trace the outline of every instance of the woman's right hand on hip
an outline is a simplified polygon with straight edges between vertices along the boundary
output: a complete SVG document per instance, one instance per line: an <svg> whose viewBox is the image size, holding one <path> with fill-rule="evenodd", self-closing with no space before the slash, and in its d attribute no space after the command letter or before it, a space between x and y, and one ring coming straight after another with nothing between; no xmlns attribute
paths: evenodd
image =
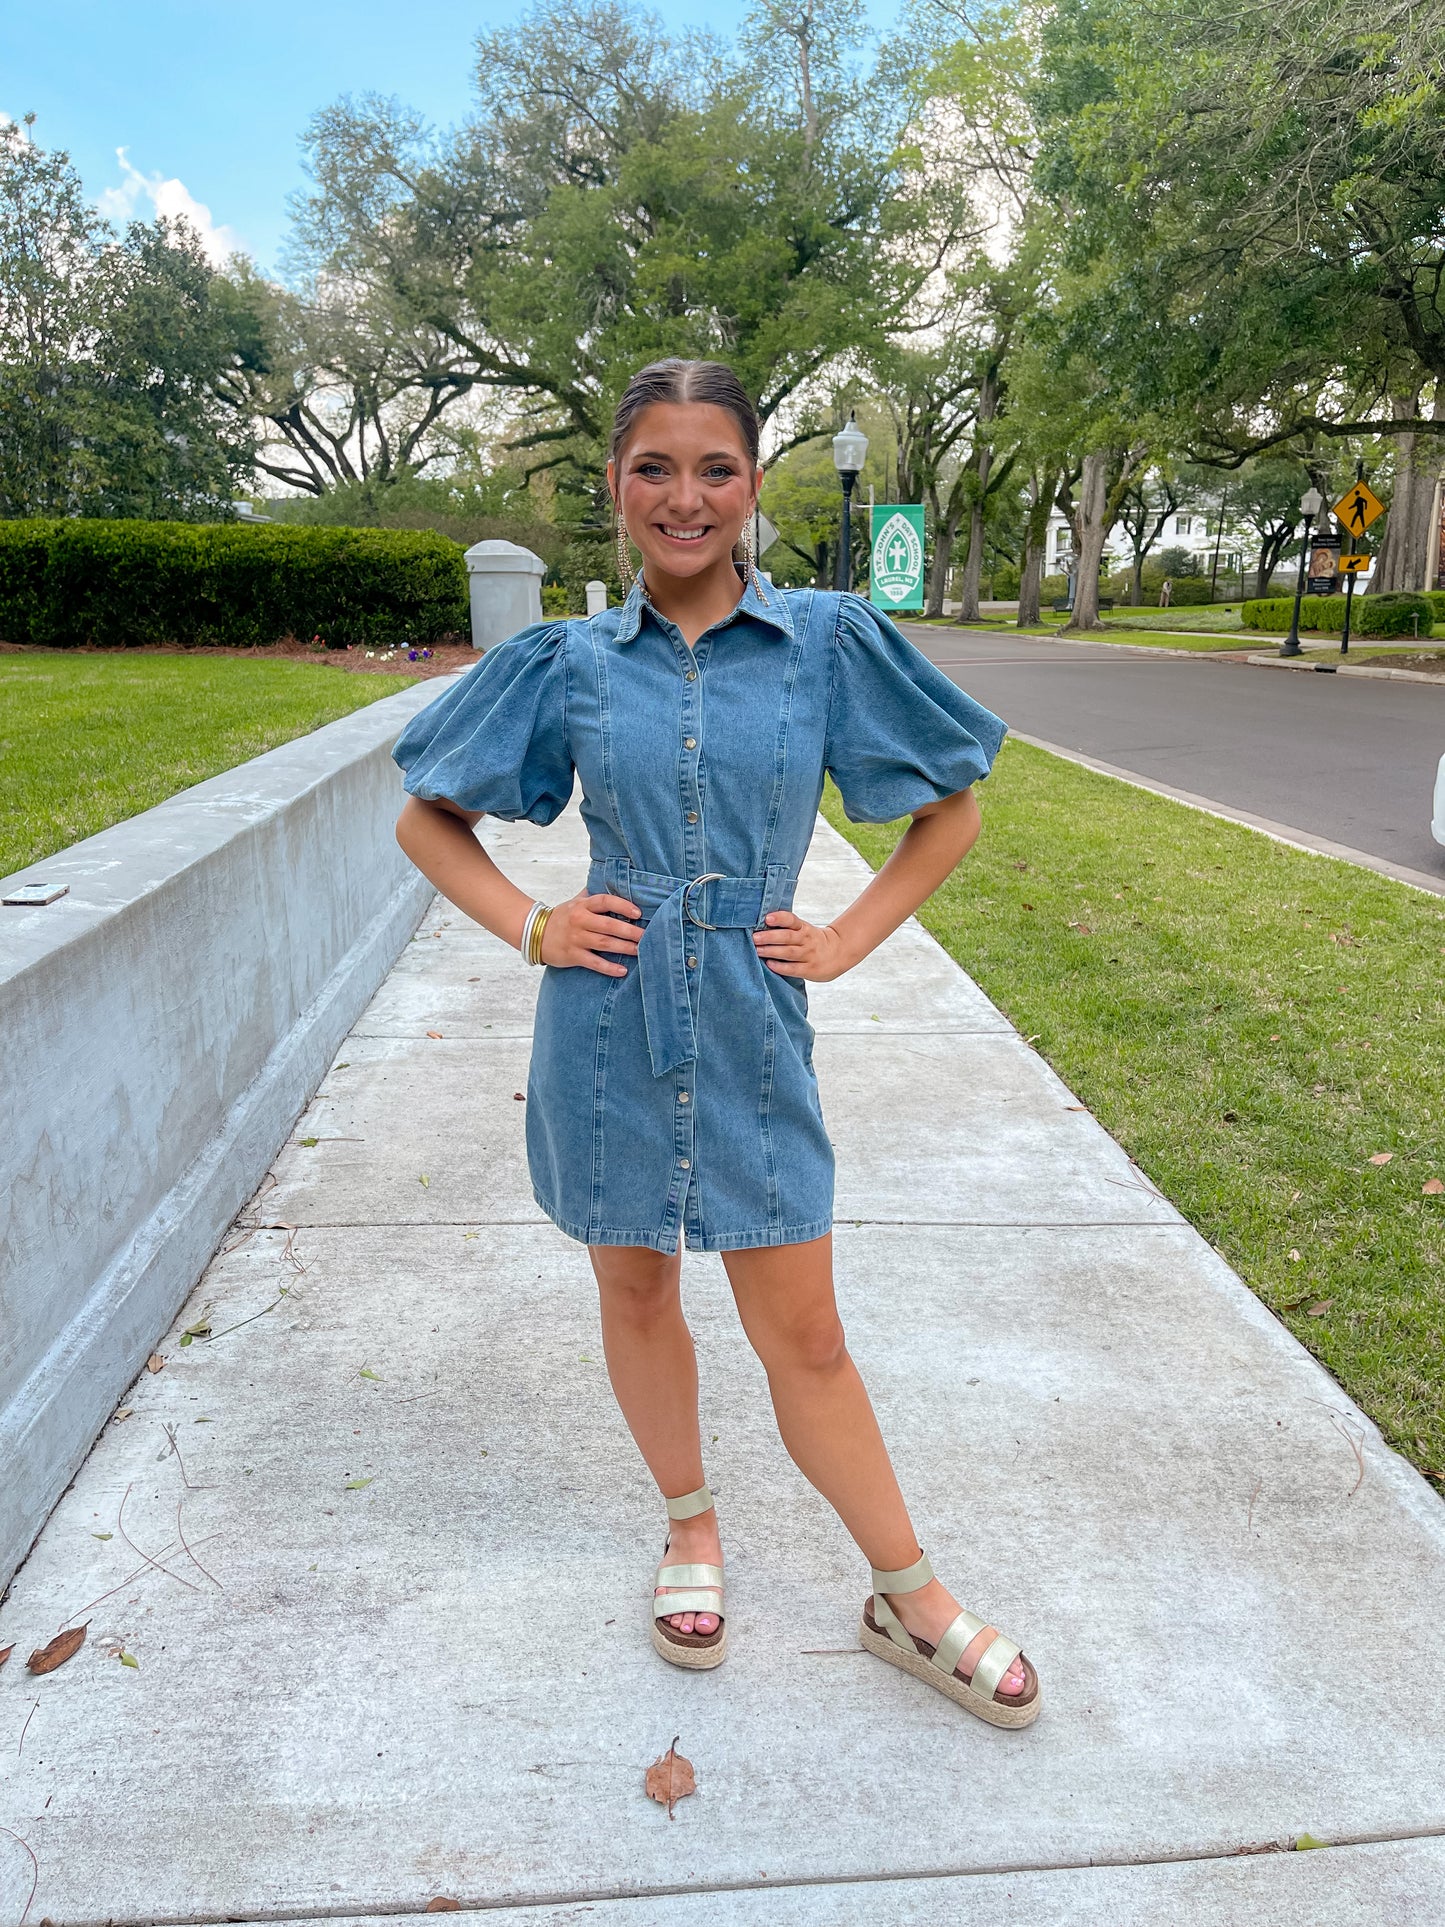
<svg viewBox="0 0 1445 1927"><path fill-rule="evenodd" d="M541 958L544 964L560 967L583 967L614 976L627 975L625 962L611 961L611 956L635 957L643 929L640 910L622 897L606 893L581 892L553 907L542 935Z"/></svg>

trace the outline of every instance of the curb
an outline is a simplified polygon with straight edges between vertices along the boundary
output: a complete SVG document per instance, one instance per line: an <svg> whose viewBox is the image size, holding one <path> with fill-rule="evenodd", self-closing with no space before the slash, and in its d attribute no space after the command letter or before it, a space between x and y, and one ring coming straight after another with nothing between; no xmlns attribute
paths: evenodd
<svg viewBox="0 0 1445 1927"><path fill-rule="evenodd" d="M1275 841L1305 852L1365 869L1421 892L1438 897L1445 896L1445 877L1398 865L1386 859L1253 813L1234 809L1197 794L1092 757L1084 753L1022 731L1010 730L1009 740L1018 741L1075 764L1207 814L1249 828Z"/></svg>
<svg viewBox="0 0 1445 1927"><path fill-rule="evenodd" d="M1276 655L1252 654L1245 657L1245 661L1256 666L1381 679L1408 680L1445 686L1445 676L1414 670L1397 669L1369 664L1356 665L1327 663L1298 658L1283 658Z"/></svg>

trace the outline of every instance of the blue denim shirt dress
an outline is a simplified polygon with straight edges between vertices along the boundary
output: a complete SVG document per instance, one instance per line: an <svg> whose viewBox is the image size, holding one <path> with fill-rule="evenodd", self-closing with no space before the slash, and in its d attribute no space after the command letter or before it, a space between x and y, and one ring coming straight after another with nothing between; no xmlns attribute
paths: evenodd
<svg viewBox="0 0 1445 1927"><path fill-rule="evenodd" d="M619 978L580 967L543 967L524 1115L535 1202L567 1235L590 1244L716 1250L791 1244L820 1236L832 1226L834 1160L817 1093L805 982L769 971L751 940L769 910L789 907L815 824L826 771L832 772L852 821L890 821L985 777L1007 727L927 660L883 614L857 595L748 585L732 614L689 644L653 607L639 577L623 605L593 616L532 624L493 649L405 727L392 750L410 794L510 820L549 824L569 802L577 774L591 854L586 890L615 893L638 905L646 922L637 957Z"/></svg>

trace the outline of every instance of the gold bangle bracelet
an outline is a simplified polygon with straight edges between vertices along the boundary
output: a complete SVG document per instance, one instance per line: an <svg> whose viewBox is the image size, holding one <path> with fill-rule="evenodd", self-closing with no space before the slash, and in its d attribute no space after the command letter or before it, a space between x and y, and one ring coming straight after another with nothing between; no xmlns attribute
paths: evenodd
<svg viewBox="0 0 1445 1927"><path fill-rule="evenodd" d="M528 961L534 965L540 965L543 937L547 921L551 913L551 906L542 909L535 919L532 927Z"/></svg>

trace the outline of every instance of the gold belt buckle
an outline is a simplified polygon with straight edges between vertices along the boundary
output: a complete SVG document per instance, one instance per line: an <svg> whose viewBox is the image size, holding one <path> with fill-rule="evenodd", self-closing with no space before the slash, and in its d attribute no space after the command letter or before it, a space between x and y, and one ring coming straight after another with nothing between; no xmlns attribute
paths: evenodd
<svg viewBox="0 0 1445 1927"><path fill-rule="evenodd" d="M706 929L715 929L720 926L698 919L691 910L689 898L692 887L710 880L722 880L727 873L704 873L688 881L683 893L683 906L685 914L698 927Z"/></svg>

